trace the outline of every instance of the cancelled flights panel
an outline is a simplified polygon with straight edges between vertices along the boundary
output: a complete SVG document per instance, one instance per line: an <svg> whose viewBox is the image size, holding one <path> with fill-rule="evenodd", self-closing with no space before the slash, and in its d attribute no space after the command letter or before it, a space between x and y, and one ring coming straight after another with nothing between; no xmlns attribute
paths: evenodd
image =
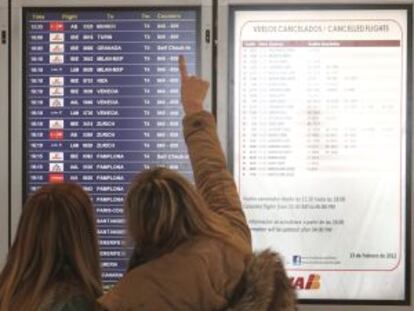
<svg viewBox="0 0 414 311"><path fill-rule="evenodd" d="M197 72L199 57L199 9L128 9L95 10L29 9L24 13L25 47L25 81L24 85L25 129L26 136L24 166L26 196L46 183L79 182L90 195L96 210L98 233L104 285L110 286L122 276L127 267L129 248L127 244L123 207L124 197L129 183L138 172L154 166L164 166L178 171L192 179L192 170L182 133L181 121L183 114L180 101L180 83L177 62L179 53L186 57L190 71Z"/></svg>
<svg viewBox="0 0 414 311"><path fill-rule="evenodd" d="M234 87L231 93L233 109L233 168L252 233L255 248L261 249L269 247L281 252L285 258L293 286L298 290L301 299L404 301L406 294L406 212L410 207L407 198L409 186L410 168L407 147L411 123L407 121L408 94L407 71L411 58L409 12L407 8L382 9L368 8L335 9L331 6L324 9L278 10L274 8L235 8L232 13L232 30L233 62L231 74L234 80Z"/></svg>

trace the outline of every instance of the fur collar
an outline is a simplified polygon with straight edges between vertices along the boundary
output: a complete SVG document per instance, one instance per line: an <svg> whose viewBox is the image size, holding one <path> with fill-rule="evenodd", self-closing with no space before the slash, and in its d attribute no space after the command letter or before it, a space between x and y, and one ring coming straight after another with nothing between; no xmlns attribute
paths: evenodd
<svg viewBox="0 0 414 311"><path fill-rule="evenodd" d="M247 266L246 271L241 284L243 284L241 289L237 290L233 301L225 311L293 311L297 310L296 303L296 293L290 285L288 277L284 268L283 262L279 254L266 250L253 256Z"/></svg>

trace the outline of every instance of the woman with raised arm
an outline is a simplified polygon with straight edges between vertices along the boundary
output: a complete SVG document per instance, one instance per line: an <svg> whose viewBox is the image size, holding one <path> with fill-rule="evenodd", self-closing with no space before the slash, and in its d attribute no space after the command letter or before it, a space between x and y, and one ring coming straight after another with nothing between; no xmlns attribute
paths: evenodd
<svg viewBox="0 0 414 311"><path fill-rule="evenodd" d="M186 115L183 121L184 135L191 160L196 187L178 173L164 168L157 168L145 171L138 175L129 187L125 207L129 233L135 244L135 250L130 262L129 270L120 283L98 301L110 311L165 311L169 310L184 311L204 311L221 310L227 306L243 276L247 263L252 254L250 234L232 175L227 171L225 159L217 136L214 117L203 109L202 105L208 89L208 83L194 76L188 76L184 58L180 56L181 87L182 103Z"/></svg>
<svg viewBox="0 0 414 311"><path fill-rule="evenodd" d="M95 301L102 293L100 269L94 211L92 204L88 196L79 185L68 183L56 185L46 185L31 195L23 208L15 240L9 253L6 264L0 275L0 311L92 311L101 309Z"/></svg>

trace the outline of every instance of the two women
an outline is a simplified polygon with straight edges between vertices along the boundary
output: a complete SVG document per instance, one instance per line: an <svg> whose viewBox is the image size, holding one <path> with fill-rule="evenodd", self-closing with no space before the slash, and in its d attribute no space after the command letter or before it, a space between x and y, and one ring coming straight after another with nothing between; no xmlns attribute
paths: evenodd
<svg viewBox="0 0 414 311"><path fill-rule="evenodd" d="M146 311L187 310L208 311L225 309L235 298L243 300L245 289L246 283L250 278L246 271L264 271L269 262L265 260L260 269L250 261L252 255L250 234L232 175L227 171L225 160L217 135L213 115L203 110L202 104L208 89L208 83L187 74L185 60L180 56L180 68L182 87L182 103L186 115L183 121L184 134L192 164L196 187L183 177L173 171L161 168L152 169L139 174L132 183L127 194L125 208L130 236L136 244L127 274L114 288L98 300L102 307L110 311ZM80 187L72 184L45 186L31 197L24 208L18 231L5 268L0 277L0 311L44 311L94 310L98 308L93 302L101 293L100 273L93 210L90 200ZM268 276L270 292L268 300L272 301L273 277ZM231 310L245 310L236 306ZM283 280L287 279L283 271ZM264 310L269 310L262 303Z"/></svg>

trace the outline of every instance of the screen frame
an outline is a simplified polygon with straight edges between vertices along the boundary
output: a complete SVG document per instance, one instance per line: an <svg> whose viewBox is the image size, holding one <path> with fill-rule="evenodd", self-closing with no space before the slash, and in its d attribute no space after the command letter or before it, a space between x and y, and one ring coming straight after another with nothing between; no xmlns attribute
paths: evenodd
<svg viewBox="0 0 414 311"><path fill-rule="evenodd" d="M413 48L412 44L413 38L412 5L403 3L398 4L392 3L366 4L344 3L332 4L303 2L291 4L280 3L264 4L255 4L238 1L228 1L227 13L227 21L222 16L220 25L227 22L227 42L228 60L225 68L228 70L227 75L227 91L217 92L222 95L228 92L225 99L221 98L218 103L228 103L218 108L218 113L220 132L226 132L226 139L221 142L225 145L227 150L228 166L232 172L234 169L234 156L233 152L234 122L233 124L234 104L233 94L234 86L234 31L235 13L239 11L287 10L291 11L318 10L344 10L348 9L369 10L374 10L399 9L407 12L407 82L406 107L407 111L406 122L407 129L406 146L406 156L405 154L407 176L406 177L406 200L405 204L406 210L406 217L405 224L406 228L405 255L405 296L403 300L371 300L323 299L301 299L299 303L310 305L379 305L406 306L410 304L412 295L411 282L413 279L411 272L411 242L413 239L411 229L412 222L411 217L411 197L410 197L412 186L411 182L412 170L411 166L412 134L412 72L412 57ZM219 57L222 63L226 62L221 54L219 48ZM222 114L226 114L226 121L222 121L223 117ZM222 32L218 32L219 37ZM219 66L220 69L225 66Z"/></svg>
<svg viewBox="0 0 414 311"><path fill-rule="evenodd" d="M72 13L81 12L88 12L109 10L112 12L121 12L127 10L141 10L147 12L159 11L160 10L168 12L177 10L184 12L190 11L195 12L196 18L196 28L198 32L196 38L196 48L195 52L196 58L200 60L196 65L196 70L195 74L199 75L201 71L201 37L202 32L201 27L201 8L196 6L184 6L180 7L174 6L151 7L147 6L133 7L127 6L129 7L107 7L103 8L89 7L79 7L61 8L63 7L53 8L49 7L40 9L37 7L27 7L23 8L23 34L22 38L23 44L22 63L23 73L26 73L28 56L27 33L28 15L38 10L42 12L42 13L68 11ZM29 191L28 187L29 183L27 179L28 175L29 164L28 141L29 127L26 121L30 120L28 113L27 96L28 86L28 78L22 78L22 98L23 112L21 121L23 129L22 159L22 173L21 177L22 183L22 202L26 201L29 195ZM103 280L104 287L113 285L114 284L108 283ZM123 259L128 259L128 255Z"/></svg>
<svg viewBox="0 0 414 311"><path fill-rule="evenodd" d="M7 0L0 0L0 28L1 36L5 35L6 36L1 38L0 47L0 132L0 145L5 146L0 149L0 206L3 206L0 209L0 269L5 264L9 241L9 221L10 211L8 207L9 205L9 149L5 147L9 144L9 122L8 118L10 105L9 100L9 93L10 81L9 77L10 73L8 64L9 54L9 4Z"/></svg>
<svg viewBox="0 0 414 311"><path fill-rule="evenodd" d="M116 10L134 9L169 10L179 10L196 9L197 13L200 37L198 41L197 54L200 59L198 71L204 79L211 80L212 74L212 43L205 39L205 34L212 31L212 5L211 0L178 0L172 6L171 1L163 0L149 0L141 1L138 5L136 1L126 0L121 0L115 7L113 1L107 0L94 1L90 0L72 0L70 6L65 0L57 0L52 3L47 0L17 0L12 4L11 13L12 26L11 30L12 40L10 68L20 68L11 72L12 89L11 96L11 135L14 139L14 143L10 145L11 158L10 163L11 170L10 175L11 198L9 206L10 212L10 229L11 241L15 235L25 196L25 183L24 179L25 169L24 165L26 157L26 129L24 124L25 114L24 88L25 78L23 74L25 62L24 13L31 9L52 10L66 9L71 10L103 10L107 9ZM211 112L211 90L209 90L205 103L205 109Z"/></svg>

